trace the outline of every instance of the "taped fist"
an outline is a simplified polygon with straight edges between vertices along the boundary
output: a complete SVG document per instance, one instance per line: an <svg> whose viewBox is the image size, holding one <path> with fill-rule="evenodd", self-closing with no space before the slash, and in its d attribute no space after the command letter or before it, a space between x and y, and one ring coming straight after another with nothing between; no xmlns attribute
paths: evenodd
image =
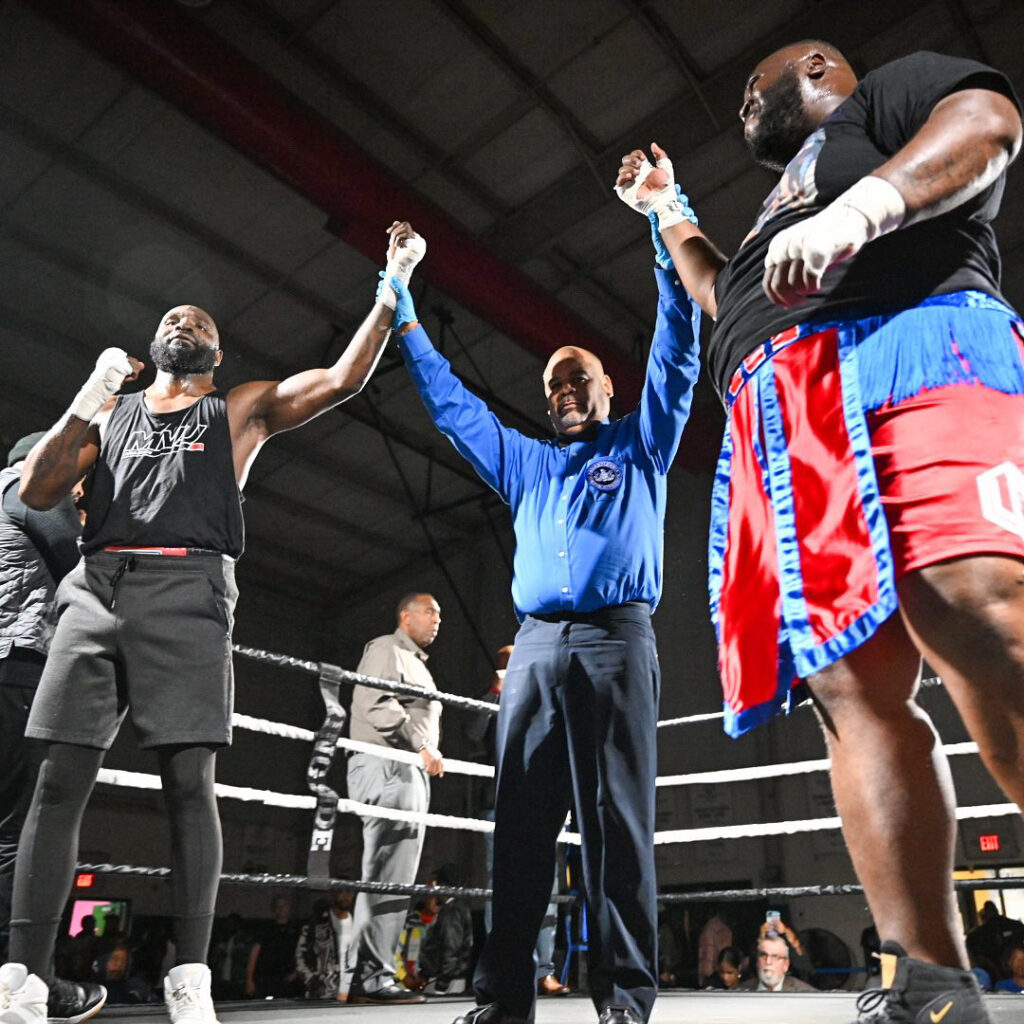
<svg viewBox="0 0 1024 1024"><path fill-rule="evenodd" d="M681 192L677 194L672 163L666 152L652 142L652 152L656 159L656 165L652 165L643 150L635 150L623 157L614 190L622 201L645 216L655 215L659 231L684 221L697 222L693 212L686 204L687 200Z"/></svg>
<svg viewBox="0 0 1024 1024"><path fill-rule="evenodd" d="M387 254L387 263L384 273L384 281L389 283L392 277L397 277L408 287L413 270L426 253L426 240L416 233L409 223L396 221L386 230L390 238ZM395 309L398 299L393 289L386 283L378 298L390 308Z"/></svg>
<svg viewBox="0 0 1024 1024"><path fill-rule="evenodd" d="M118 392L125 380L134 380L145 365L130 356L121 348L112 347L104 350L97 359L94 369L68 409L75 416L86 421L91 421L108 399Z"/></svg>
<svg viewBox="0 0 1024 1024"><path fill-rule="evenodd" d="M771 240L766 257L762 287L771 301L786 308L799 305L809 296L821 292L823 275L833 266L851 259L870 241L899 227L905 216L905 203L899 191L885 179L866 175L819 213L780 232Z"/></svg>

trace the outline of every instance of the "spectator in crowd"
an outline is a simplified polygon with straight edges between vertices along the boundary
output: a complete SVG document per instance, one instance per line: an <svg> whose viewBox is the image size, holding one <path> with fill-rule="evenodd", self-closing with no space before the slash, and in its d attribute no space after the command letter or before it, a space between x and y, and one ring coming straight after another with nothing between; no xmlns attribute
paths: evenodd
<svg viewBox="0 0 1024 1024"><path fill-rule="evenodd" d="M761 926L759 930L759 939L780 937L784 939L788 946L790 958L790 974L805 981L810 979L814 972L814 968L799 936L794 929L790 928L780 916L768 918Z"/></svg>
<svg viewBox="0 0 1024 1024"><path fill-rule="evenodd" d="M730 945L720 950L716 958L715 971L707 980L704 987L709 989L724 990L738 990L743 980L743 975L747 960L742 951L738 947Z"/></svg>
<svg viewBox="0 0 1024 1024"><path fill-rule="evenodd" d="M211 950L210 963L212 977L213 995L215 999L235 1000L243 998L246 993L246 977L250 954L255 941L252 933L238 913L232 913L226 918L221 935L217 937Z"/></svg>
<svg viewBox="0 0 1024 1024"><path fill-rule="evenodd" d="M96 947L95 958L104 958L117 946L124 943L126 939L126 934L122 926L121 916L116 913L106 913L102 918L100 924L100 932Z"/></svg>
<svg viewBox="0 0 1024 1024"><path fill-rule="evenodd" d="M879 974L881 969L880 952L880 938L876 926L872 923L862 931L860 939L865 968L868 978Z"/></svg>
<svg viewBox="0 0 1024 1024"><path fill-rule="evenodd" d="M1024 994L1024 943L1018 943L1007 949L1002 960L1003 978L995 984L994 991Z"/></svg>
<svg viewBox="0 0 1024 1024"><path fill-rule="evenodd" d="M991 965L986 960L980 960L971 953L968 953L970 970L977 980L979 988L983 991L991 991L993 987L993 970Z"/></svg>
<svg viewBox="0 0 1024 1024"><path fill-rule="evenodd" d="M472 958L473 936L471 912L465 899L449 895L438 897L438 909L436 918L422 941L419 960L419 972L425 983L424 993L428 995L454 995L464 993ZM445 865L431 873L430 884L447 887L460 885L456 870L452 865Z"/></svg>
<svg viewBox="0 0 1024 1024"><path fill-rule="evenodd" d="M169 959L173 966L173 956L169 957L171 922L165 918L151 918L142 922L137 936L133 935L133 941L131 949L132 973L144 981L150 990L159 994L167 969L166 965ZM246 961L242 959L239 985L233 998L241 998L243 993ZM248 954L248 946L244 952Z"/></svg>
<svg viewBox="0 0 1024 1024"><path fill-rule="evenodd" d="M1007 949L1024 942L1024 923L1002 915L993 901L988 900L983 905L979 913L980 923L966 934L966 943L968 951L984 968L994 972L993 979L1003 976L1002 971L1003 959Z"/></svg>
<svg viewBox="0 0 1024 1024"><path fill-rule="evenodd" d="M537 966L537 989L539 995L568 995L572 989L561 983L555 973L554 955L558 917L558 906L553 902L548 905L538 936L535 951ZM497 716L482 713L467 728L468 737L475 745L474 756L492 765L496 764L495 736ZM494 671L488 690L479 698L496 704L500 700L506 669L514 648L510 643L499 648L495 654ZM484 818L494 821L495 779L481 779L480 812ZM485 833L489 882L492 877L494 845L494 833ZM489 901L485 907L485 923L488 932L491 928L492 905ZM557 892L558 865L557 860L553 892Z"/></svg>
<svg viewBox="0 0 1024 1024"><path fill-rule="evenodd" d="M814 987L789 973L791 960L789 942L780 934L773 936L763 930L757 945L757 976L739 984L738 991L780 992L815 991Z"/></svg>
<svg viewBox="0 0 1024 1024"><path fill-rule="evenodd" d="M423 941L439 910L439 901L437 895L431 895L423 899L418 900L408 915L401 931L395 955L396 979L404 987L412 991L420 991L425 984L419 972L419 959Z"/></svg>
<svg viewBox="0 0 1024 1024"><path fill-rule="evenodd" d="M418 754L421 763L412 764L357 752L350 755L347 774L349 798L366 804L422 813L429 808L430 776L443 776L443 757L439 748L441 704L432 698L438 689L426 665L426 650L437 637L441 618L439 604L429 593L411 592L398 601L396 629L367 643L357 669L360 674L388 680L400 680L423 689L422 696L397 695L363 686L353 688L350 736L355 740ZM356 899L354 932L345 967L352 976L351 1003L405 1004L423 1002L425 997L398 984L395 973L395 951L409 903L406 897L362 892ZM362 878L385 882L411 884L416 878L426 826L374 817L363 818Z"/></svg>
<svg viewBox="0 0 1024 1024"><path fill-rule="evenodd" d="M702 986L708 984L717 971L718 957L721 950L733 945L733 931L725 921L721 908L716 908L701 930L698 945L698 965L699 981Z"/></svg>
<svg viewBox="0 0 1024 1024"><path fill-rule="evenodd" d="M14 869L18 844L35 785L42 745L25 737L27 719L42 672L57 617L54 598L57 585L77 563L80 527L70 493L51 510L41 512L28 508L17 495L25 458L44 433L36 433L17 440L8 453L6 468L0 471L0 963L7 961Z"/></svg>
<svg viewBox="0 0 1024 1024"><path fill-rule="evenodd" d="M290 921L290 902L286 896L275 896L272 900L273 919L263 930L261 937L251 948L246 975L245 996L260 998L292 997L301 994L302 987L295 969L295 954L299 930L298 926Z"/></svg>
<svg viewBox="0 0 1024 1024"><path fill-rule="evenodd" d="M659 987L669 988L677 986L679 982L679 969L682 959L680 947L670 914L667 910L661 909L659 913L658 944Z"/></svg>
<svg viewBox="0 0 1024 1024"><path fill-rule="evenodd" d="M107 1003L133 1004L154 1002L159 998L152 988L140 977L132 971L132 959L128 945L123 940L117 942L102 953L95 963L92 974L93 980L104 985L107 991Z"/></svg>
<svg viewBox="0 0 1024 1024"><path fill-rule="evenodd" d="M330 900L317 900L311 920L302 927L295 952L295 968L303 983L305 999L347 1001L350 978L342 970L352 934L352 910L356 894L350 889L334 890Z"/></svg>
<svg viewBox="0 0 1024 1024"><path fill-rule="evenodd" d="M85 981L89 979L93 962L97 956L99 945L99 938L96 933L96 918L90 914L82 918L80 931L67 943L68 981Z"/></svg>

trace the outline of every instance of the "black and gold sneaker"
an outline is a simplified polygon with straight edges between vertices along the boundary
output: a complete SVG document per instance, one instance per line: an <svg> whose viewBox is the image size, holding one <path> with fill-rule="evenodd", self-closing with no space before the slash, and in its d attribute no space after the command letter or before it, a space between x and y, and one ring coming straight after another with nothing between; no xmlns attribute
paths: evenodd
<svg viewBox="0 0 1024 1024"><path fill-rule="evenodd" d="M857 1009L860 1014L857 1024L993 1024L984 1005L974 974L966 970L938 965L910 958L897 943L888 941L881 944L882 987L864 991L857 999Z"/></svg>

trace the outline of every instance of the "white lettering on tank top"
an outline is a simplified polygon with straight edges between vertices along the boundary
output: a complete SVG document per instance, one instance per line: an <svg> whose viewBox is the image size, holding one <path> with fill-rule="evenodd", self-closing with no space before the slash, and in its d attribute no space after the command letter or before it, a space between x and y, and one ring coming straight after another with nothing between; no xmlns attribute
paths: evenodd
<svg viewBox="0 0 1024 1024"><path fill-rule="evenodd" d="M149 457L158 458L181 452L203 452L206 445L199 440L207 429L207 424L188 425L184 424L174 428L166 428L154 431L144 430L134 431L129 437L121 456L125 458Z"/></svg>

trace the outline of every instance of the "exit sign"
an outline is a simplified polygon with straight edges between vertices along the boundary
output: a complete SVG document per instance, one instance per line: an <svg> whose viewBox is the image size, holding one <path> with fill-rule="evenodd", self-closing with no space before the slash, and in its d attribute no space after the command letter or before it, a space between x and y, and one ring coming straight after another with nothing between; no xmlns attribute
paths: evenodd
<svg viewBox="0 0 1024 1024"><path fill-rule="evenodd" d="M1001 846L1000 841L1000 836L997 834L986 834L979 835L978 839L980 851L984 853L998 852Z"/></svg>

